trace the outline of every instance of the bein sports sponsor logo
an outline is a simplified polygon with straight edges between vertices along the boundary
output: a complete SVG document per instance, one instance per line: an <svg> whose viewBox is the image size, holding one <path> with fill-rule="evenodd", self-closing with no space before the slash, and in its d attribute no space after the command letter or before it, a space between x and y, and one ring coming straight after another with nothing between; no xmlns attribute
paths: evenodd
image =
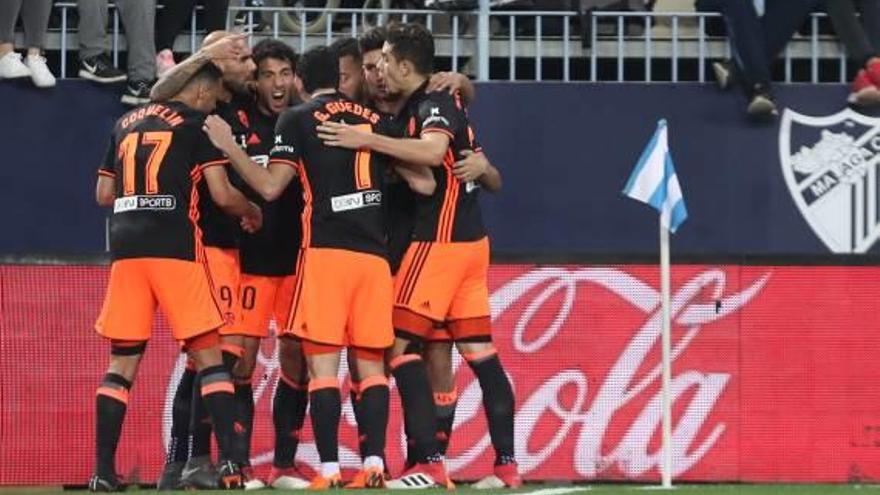
<svg viewBox="0 0 880 495"><path fill-rule="evenodd" d="M803 115L788 109L784 111L779 134L780 161L784 179L795 204L814 232L833 253L864 253L874 245L880 236L880 213L878 209L878 165L880 161L880 118L866 116L847 108L833 115L818 117Z"/></svg>
<svg viewBox="0 0 880 495"><path fill-rule="evenodd" d="M616 472L627 478L638 478L660 468L661 458L656 438L661 424L659 345L661 330L660 291L621 269L608 267L536 268L508 280L491 294L492 321L503 326L496 341L518 397L515 421L516 455L524 476L565 459L567 476L594 478ZM672 296L673 342L672 402L678 408L672 424L673 474L678 476L694 467L718 445L733 418L716 410L720 400L727 395L734 368L718 370L725 364L695 365L687 359L689 349L708 325L735 315L759 295L771 277L768 272L733 294L727 291L728 277L722 269L709 269L696 274L679 286ZM458 377L460 396L447 468L453 474L478 465L480 458L491 453L491 443L485 425L475 429L471 420L483 418L479 384L456 353L453 366L463 373ZM586 342L597 347L603 345L602 334L610 331L627 333L606 367L592 374L585 371L586 363L566 362L566 356L579 355L572 347ZM279 374L276 348L258 355L258 374L268 378L257 382L254 393L259 415L268 413ZM594 328L579 324L596 294L602 294L602 307L616 306L629 308L625 319L620 315L602 320L634 322L630 328ZM180 357L166 389L164 443L169 443L171 408L177 382L185 367L185 357ZM354 439L341 434L340 463L348 469L361 466ZM309 440L301 442L296 459L313 468L320 466L315 445ZM257 466L272 463L272 448L255 448L251 463ZM352 428L356 425L351 403L345 396L341 426ZM399 415L390 415L394 431L400 431L397 447L406 450ZM343 369L339 380L344 380L347 370Z"/></svg>
<svg viewBox="0 0 880 495"><path fill-rule="evenodd" d="M176 197L169 195L135 195L118 198L114 201L114 213L119 213L136 210L174 210L176 207Z"/></svg>
<svg viewBox="0 0 880 495"><path fill-rule="evenodd" d="M338 196L331 198L331 207L333 212L340 212L358 209L373 206L381 206L382 194L380 190L369 190L350 194Z"/></svg>

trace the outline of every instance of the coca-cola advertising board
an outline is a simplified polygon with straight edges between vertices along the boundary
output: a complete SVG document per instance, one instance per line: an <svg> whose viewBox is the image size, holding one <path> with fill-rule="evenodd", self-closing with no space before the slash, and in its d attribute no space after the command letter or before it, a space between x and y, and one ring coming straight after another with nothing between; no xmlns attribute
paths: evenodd
<svg viewBox="0 0 880 495"><path fill-rule="evenodd" d="M706 265L674 265L672 272L672 448L675 479L697 481L820 482L880 479L880 330L877 316L880 297L880 268ZM615 480L654 481L660 477L660 318L659 275L656 265L572 266L494 265L489 273L495 342L514 387L516 398L516 456L526 479ZM90 474L94 457L94 393L106 366L109 346L91 330L101 302L108 271L106 266L1 266L0 275L0 484L82 484ZM154 482L161 468L170 425L170 402L184 362L160 317L134 387L117 459L119 471L131 481ZM456 378L460 397L447 465L454 479L476 479L490 472L493 454L481 408L479 386L469 368L456 356ZM278 377L274 338L264 340L254 381L256 416L252 461L260 473L268 469L272 454L271 399ZM401 468L403 440L399 402L393 392L387 457L393 472ZM341 461L346 468L357 467L354 418L350 404L345 400L341 425ZM307 420L298 458L306 471L318 461Z"/></svg>

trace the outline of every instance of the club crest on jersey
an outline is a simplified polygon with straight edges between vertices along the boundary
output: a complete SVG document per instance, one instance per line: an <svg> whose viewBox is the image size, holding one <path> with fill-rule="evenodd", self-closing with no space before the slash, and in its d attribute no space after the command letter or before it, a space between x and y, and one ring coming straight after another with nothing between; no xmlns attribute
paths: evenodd
<svg viewBox="0 0 880 495"><path fill-rule="evenodd" d="M447 119L440 115L439 111L439 107L432 107L430 110L430 114L428 118L426 118L422 124L422 128L436 122L439 122L448 127L450 122Z"/></svg>
<svg viewBox="0 0 880 495"><path fill-rule="evenodd" d="M835 114L819 117L805 115L786 109L782 118L779 134L779 148L782 173L789 191L797 207L814 232L833 253L865 253L880 237L880 212L878 208L878 167L880 163L880 118L869 117L847 108Z"/></svg>

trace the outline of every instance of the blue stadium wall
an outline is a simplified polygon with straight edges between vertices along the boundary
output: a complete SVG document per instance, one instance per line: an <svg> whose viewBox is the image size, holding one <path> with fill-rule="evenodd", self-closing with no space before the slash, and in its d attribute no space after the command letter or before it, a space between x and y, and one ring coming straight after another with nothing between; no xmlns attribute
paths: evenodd
<svg viewBox="0 0 880 495"><path fill-rule="evenodd" d="M878 251L873 242L880 221L877 165L871 158L880 151L880 138L871 139L880 128L880 119L849 113L845 106L846 87L797 85L778 89L781 106L801 114L769 124L750 123L743 116L744 99L739 93L719 93L713 86L693 84L565 84L481 83L470 113L479 137L493 162L504 172L504 192L484 201L486 218L492 232L494 251L514 256L564 258L585 254L596 256L647 256L656 252L657 219L645 206L622 198L620 191L660 117L669 120L670 144L691 217L675 238L675 252L683 257L815 256ZM112 122L123 112L116 90L67 80L51 91L41 91L16 83L0 83L0 202L6 218L0 242L0 253L92 254L104 250L104 212L93 204L95 170L101 158ZM820 185L805 185L806 175L791 173L798 191L791 193L783 170L793 168L790 156L806 145L808 154L822 139L825 152L801 157L801 167L808 167L819 155L830 160ZM798 206L797 194L806 199Z"/></svg>

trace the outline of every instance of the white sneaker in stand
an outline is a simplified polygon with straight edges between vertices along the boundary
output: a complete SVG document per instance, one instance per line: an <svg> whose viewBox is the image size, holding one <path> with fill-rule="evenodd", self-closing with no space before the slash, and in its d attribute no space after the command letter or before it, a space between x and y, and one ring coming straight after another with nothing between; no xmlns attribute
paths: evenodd
<svg viewBox="0 0 880 495"><path fill-rule="evenodd" d="M11 52L0 58L0 79L11 79L31 76L31 72L26 65L21 62L21 55L15 52Z"/></svg>
<svg viewBox="0 0 880 495"><path fill-rule="evenodd" d="M56 84L56 79L47 66L45 58L39 55L28 55L25 59L24 65L30 70L32 80L36 87L41 88L45 88L54 87Z"/></svg>

